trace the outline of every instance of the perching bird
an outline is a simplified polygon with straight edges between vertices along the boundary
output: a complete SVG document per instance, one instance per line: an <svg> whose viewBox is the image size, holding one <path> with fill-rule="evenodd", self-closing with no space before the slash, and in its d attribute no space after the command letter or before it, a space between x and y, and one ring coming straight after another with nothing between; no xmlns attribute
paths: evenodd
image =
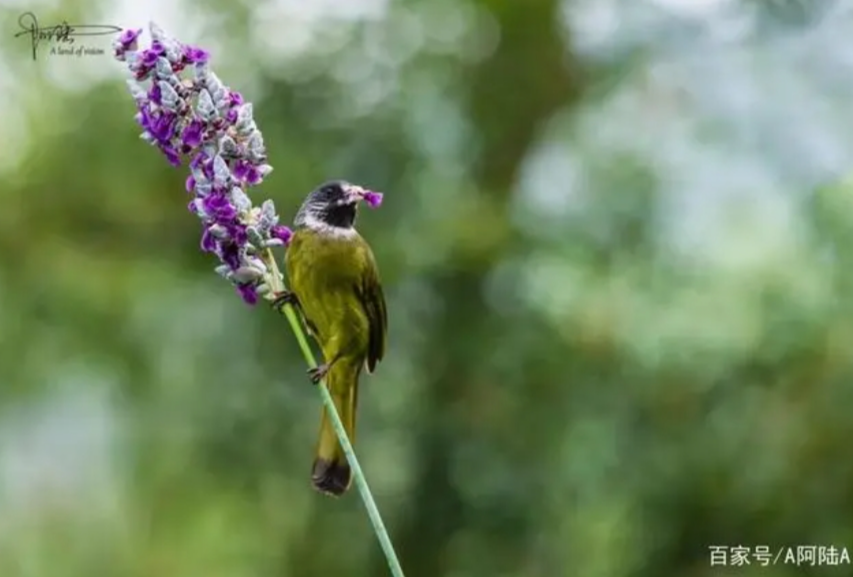
<svg viewBox="0 0 853 577"><path fill-rule="evenodd" d="M313 383L325 380L350 440L354 442L359 379L362 368L371 374L385 353L387 326L386 306L375 259L370 247L354 227L360 201L379 195L344 181L333 181L324 184L308 195L294 220L295 230L286 252L285 267L291 290L277 297L274 305L279 307L288 301L300 312L308 331L318 343L323 355L323 364L309 372ZM351 485L351 470L325 408L322 413L319 438L312 470L312 483L316 490L335 496L343 494Z"/></svg>

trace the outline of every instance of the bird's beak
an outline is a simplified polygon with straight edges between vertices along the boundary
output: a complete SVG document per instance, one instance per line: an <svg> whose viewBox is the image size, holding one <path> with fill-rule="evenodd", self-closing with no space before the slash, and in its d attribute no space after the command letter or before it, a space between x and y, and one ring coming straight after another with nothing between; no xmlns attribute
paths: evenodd
<svg viewBox="0 0 853 577"><path fill-rule="evenodd" d="M357 185L349 184L344 187L347 197L348 202L358 205L359 201L363 201L372 208L378 208L382 203L383 194L378 192L369 190Z"/></svg>
<svg viewBox="0 0 853 577"><path fill-rule="evenodd" d="M351 184L346 186L345 190L350 201L356 203L364 199L365 194L369 191L360 186Z"/></svg>

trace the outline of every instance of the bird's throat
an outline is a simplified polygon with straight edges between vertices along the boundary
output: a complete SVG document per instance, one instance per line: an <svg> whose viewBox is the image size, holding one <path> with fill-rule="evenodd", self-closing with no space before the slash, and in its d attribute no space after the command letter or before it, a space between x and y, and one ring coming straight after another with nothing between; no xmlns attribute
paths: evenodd
<svg viewBox="0 0 853 577"><path fill-rule="evenodd" d="M353 238L358 234L356 230L353 226L344 227L335 225L330 223L325 220L309 214L302 221L302 226L320 235L329 237L340 238Z"/></svg>

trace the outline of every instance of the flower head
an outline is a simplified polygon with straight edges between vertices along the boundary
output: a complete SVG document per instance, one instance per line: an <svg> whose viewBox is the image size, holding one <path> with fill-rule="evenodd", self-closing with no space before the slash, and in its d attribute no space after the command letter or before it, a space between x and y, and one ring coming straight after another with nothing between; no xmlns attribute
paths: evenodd
<svg viewBox="0 0 853 577"><path fill-rule="evenodd" d="M201 48L190 46L184 46L183 51L183 59L190 64L206 64L209 59L209 53Z"/></svg>
<svg viewBox="0 0 853 577"><path fill-rule="evenodd" d="M125 55L128 51L135 52L138 46L137 41L142 32L142 29L127 29L122 32L115 40L113 43L114 54L117 59L121 61L125 61Z"/></svg>
<svg viewBox="0 0 853 577"><path fill-rule="evenodd" d="M155 23L150 24L152 42L148 48L139 51L138 40L141 30L124 30L113 43L116 59L125 62L135 79L127 82L137 107L136 119L143 131L140 137L159 149L171 165L181 166L183 157L190 157L186 190L194 196L187 208L200 218L203 227L200 246L203 251L216 254L222 263L216 270L233 284L245 303L256 304L260 293L268 289L267 278L271 274L260 255L270 247L286 245L292 236L290 229L280 224L273 202L267 199L259 208L253 205L247 193L248 188L260 184L273 168L266 163L266 153L262 136L253 119L252 104L244 102L241 93L229 90L209 68L210 54L201 48L185 45L167 35ZM182 77L181 72L191 64L195 72L189 77ZM140 82L151 82L146 90Z"/></svg>

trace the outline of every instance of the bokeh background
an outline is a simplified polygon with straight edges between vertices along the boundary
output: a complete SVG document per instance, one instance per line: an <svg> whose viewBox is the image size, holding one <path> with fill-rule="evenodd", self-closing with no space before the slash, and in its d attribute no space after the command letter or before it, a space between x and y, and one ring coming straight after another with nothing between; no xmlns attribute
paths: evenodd
<svg viewBox="0 0 853 577"><path fill-rule="evenodd" d="M248 308L213 271L214 262L198 250L199 222L186 211L185 174L139 140L123 67L108 56L52 57L46 44L34 63L25 39L13 39L21 11L33 10L44 26L62 21L142 27L152 18L176 37L211 49L218 75L253 101L275 171L255 196L272 198L288 222L304 195L327 178L341 177L387 193L382 210L361 212L360 229L378 255L390 308L390 349L378 373L363 380L357 450L408 577L571 577L853 574L851 567L710 567L710 545L853 547L853 186L846 179L853 161L853 5L846 0L308 0L111 2L2 0L0 4L0 485L0 577L379 577L389 574L356 491L336 501L313 493L308 477L321 406L287 324L265 307ZM109 37L94 37L83 43L109 51Z"/></svg>

